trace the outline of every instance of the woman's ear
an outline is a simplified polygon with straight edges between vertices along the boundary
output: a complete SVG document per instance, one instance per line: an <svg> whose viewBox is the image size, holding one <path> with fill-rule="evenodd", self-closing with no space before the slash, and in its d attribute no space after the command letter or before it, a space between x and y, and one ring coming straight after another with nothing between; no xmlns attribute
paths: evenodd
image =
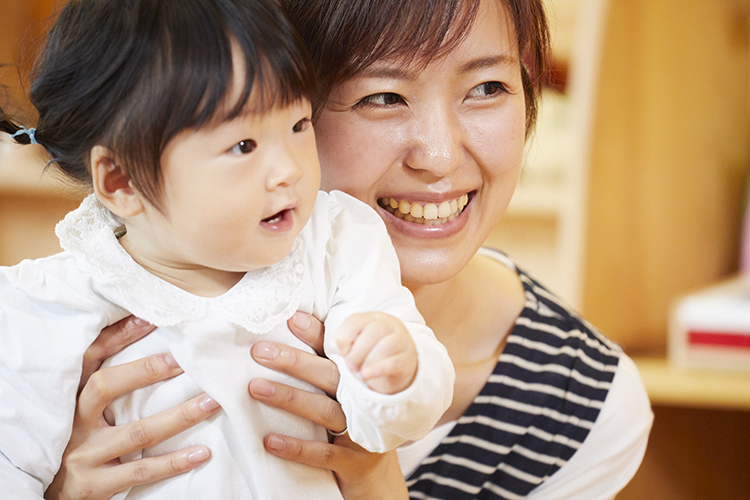
<svg viewBox="0 0 750 500"><path fill-rule="evenodd" d="M101 203L113 213L123 218L130 218L138 215L144 211L144 206L140 194L133 186L128 175L117 164L114 152L102 146L96 146L91 149L90 159L92 182L94 191Z"/></svg>

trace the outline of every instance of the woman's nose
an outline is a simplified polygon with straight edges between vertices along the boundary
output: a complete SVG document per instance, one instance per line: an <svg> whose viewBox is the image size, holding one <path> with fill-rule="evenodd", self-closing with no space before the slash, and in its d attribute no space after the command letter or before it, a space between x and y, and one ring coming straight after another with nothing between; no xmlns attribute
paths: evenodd
<svg viewBox="0 0 750 500"><path fill-rule="evenodd" d="M464 163L466 153L464 147L464 130L457 115L450 109L438 106L425 113L416 117L413 125L411 146L406 158L406 165L411 169L429 171L438 176L446 176Z"/></svg>

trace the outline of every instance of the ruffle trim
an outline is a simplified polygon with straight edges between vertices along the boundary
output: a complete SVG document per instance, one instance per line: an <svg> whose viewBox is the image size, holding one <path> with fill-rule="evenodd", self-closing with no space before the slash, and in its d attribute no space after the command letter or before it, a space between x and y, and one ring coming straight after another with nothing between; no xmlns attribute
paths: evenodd
<svg viewBox="0 0 750 500"><path fill-rule="evenodd" d="M305 272L304 259L310 226L305 227L295 241L289 255L274 265L248 272L233 288L220 296L210 298L193 295L153 275L137 264L118 242L116 234L123 229L122 223L102 205L94 195L89 195L79 208L69 213L56 227L55 231L63 248L73 254L81 271L90 275L98 282L114 287L119 294L120 306L137 316L157 326L169 327L180 323L199 320L212 313L253 333L265 333L286 322L297 309L303 293Z"/></svg>

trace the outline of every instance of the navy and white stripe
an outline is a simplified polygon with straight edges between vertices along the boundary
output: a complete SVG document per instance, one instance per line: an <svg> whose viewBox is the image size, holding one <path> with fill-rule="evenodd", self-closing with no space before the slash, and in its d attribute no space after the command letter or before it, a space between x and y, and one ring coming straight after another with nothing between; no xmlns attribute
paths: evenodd
<svg viewBox="0 0 750 500"><path fill-rule="evenodd" d="M522 499L565 464L585 440L598 416L611 385L622 350L567 307L557 298L522 271L517 270L526 294L525 306L507 339L506 345L490 378L451 432L408 479L410 498L444 500L483 499ZM516 268L502 253L483 251L512 268Z"/></svg>

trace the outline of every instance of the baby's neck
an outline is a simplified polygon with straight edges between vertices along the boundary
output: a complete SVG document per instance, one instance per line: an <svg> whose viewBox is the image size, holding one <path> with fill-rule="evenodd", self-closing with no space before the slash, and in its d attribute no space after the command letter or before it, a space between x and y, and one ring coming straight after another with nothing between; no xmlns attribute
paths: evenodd
<svg viewBox="0 0 750 500"><path fill-rule="evenodd" d="M118 239L120 244L136 263L155 276L191 294L204 297L217 297L227 292L243 278L245 272L231 272L197 266L176 265L165 259L160 259L158 255L154 252L128 237L127 233Z"/></svg>

